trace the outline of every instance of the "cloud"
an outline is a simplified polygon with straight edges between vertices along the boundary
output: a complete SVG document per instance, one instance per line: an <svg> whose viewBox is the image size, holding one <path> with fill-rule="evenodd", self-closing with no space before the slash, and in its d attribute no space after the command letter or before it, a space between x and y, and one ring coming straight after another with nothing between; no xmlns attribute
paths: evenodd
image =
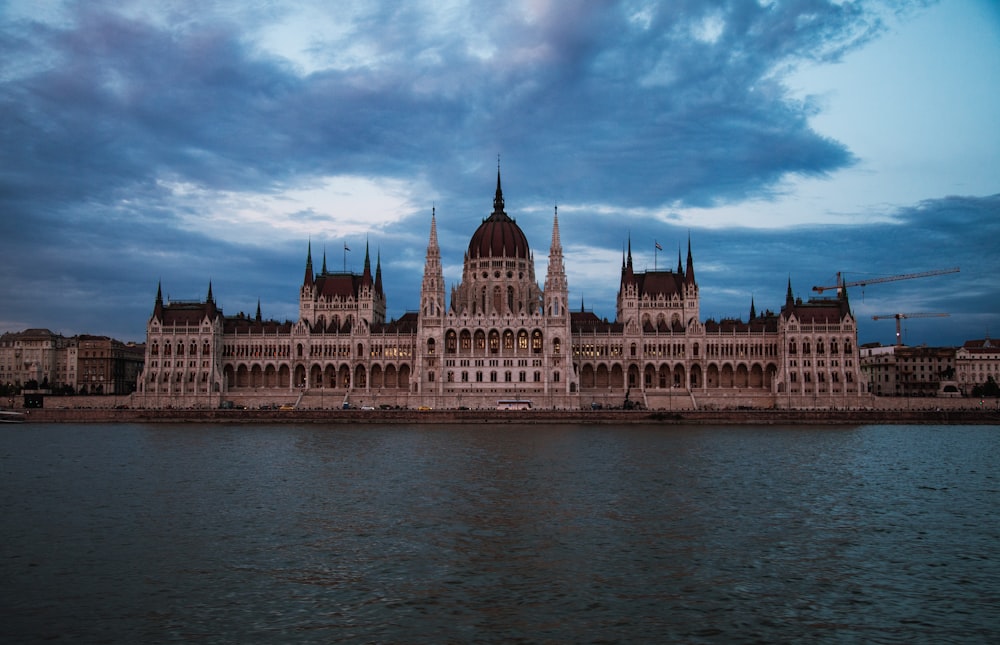
<svg viewBox="0 0 1000 645"><path fill-rule="evenodd" d="M508 209L529 235L543 271L554 203L564 212L563 239L584 261L567 257L571 289L591 303L589 288L600 283L592 305L612 317L617 261L604 268L597 258L616 257L629 233L673 246L717 216L776 201L802 181L826 181L859 162L847 144L813 129L822 102L790 92L784 80L804 63L836 63L884 33L890 5L876 2L734 3L578 2L519 2L495 6L477 2L351 3L297 3L165 2L12 3L0 22L0 235L5 277L0 298L18 312L0 326L65 319L78 330L141 338L157 279L185 297L198 297L211 279L226 307L250 311L259 296L266 315L295 317L306 242L371 237L375 254L381 249L392 316L415 307L432 203L436 204L442 251L452 281L470 235L490 210L495 154L501 153ZM720 288L712 264L739 274L759 265L758 286L730 275L726 290L754 292L773 284L777 306L801 245L823 250L832 238L851 245L852 252L810 251L810 258L831 275L856 258L858 265L892 265L867 236L840 228L818 229L807 226L792 231L698 230L693 235L708 293ZM896 219L873 229L922 246L914 230L961 250L948 229L928 220L930 211L978 225L995 204L951 198L894 211ZM708 300L710 313L746 308L721 302ZM361 262L357 248L346 263Z"/></svg>

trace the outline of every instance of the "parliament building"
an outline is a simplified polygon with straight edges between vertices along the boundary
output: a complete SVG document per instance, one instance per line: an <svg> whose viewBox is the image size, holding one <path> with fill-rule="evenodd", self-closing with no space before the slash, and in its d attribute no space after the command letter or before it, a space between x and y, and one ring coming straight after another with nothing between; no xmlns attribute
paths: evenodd
<svg viewBox="0 0 1000 645"><path fill-rule="evenodd" d="M142 408L215 407L233 404L255 407L338 408L522 408L561 409L637 407L666 410L748 407L850 407L858 405L864 392L859 371L856 324L844 289L834 298L803 300L794 298L790 281L781 311L757 313L752 302L748 319L700 320L699 291L690 239L684 264L679 254L675 270L635 271L630 247L623 253L615 320L601 319L592 312L570 309L557 209L553 216L547 271L541 286L536 277L533 251L519 225L507 214L498 170L492 213L473 232L464 259L461 281L446 291L433 209L424 266L419 310L388 322L380 257L373 268L367 247L362 273L328 271L324 255L321 270L315 271L310 244L300 291L297 321L264 320L260 314L227 316L216 304L210 284L204 301L164 301L160 287L147 327L146 358L133 402Z"/></svg>

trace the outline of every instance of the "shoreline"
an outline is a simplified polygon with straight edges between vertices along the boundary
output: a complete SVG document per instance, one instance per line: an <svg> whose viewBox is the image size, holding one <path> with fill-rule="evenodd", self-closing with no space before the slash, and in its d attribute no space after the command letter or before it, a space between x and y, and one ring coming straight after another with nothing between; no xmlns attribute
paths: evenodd
<svg viewBox="0 0 1000 645"><path fill-rule="evenodd" d="M24 423L209 423L238 424L279 423L352 425L367 424L399 425L413 424L592 424L690 425L727 423L741 425L859 425L882 424L1000 425L1000 412L994 409L963 409L835 410L827 409L805 410L687 410L674 412L658 410L589 410L573 411L551 410L508 411L498 410L345 410L311 409L294 410L152 409L43 409L25 410Z"/></svg>

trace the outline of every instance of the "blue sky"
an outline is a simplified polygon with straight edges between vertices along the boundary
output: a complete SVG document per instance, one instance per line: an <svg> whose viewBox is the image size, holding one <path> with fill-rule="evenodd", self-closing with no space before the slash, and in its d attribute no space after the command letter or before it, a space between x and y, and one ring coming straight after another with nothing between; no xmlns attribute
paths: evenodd
<svg viewBox="0 0 1000 645"><path fill-rule="evenodd" d="M325 249L329 268L360 271L366 242L381 257L390 318L416 308L432 207L436 208L446 281L457 283L468 238L491 210L497 158L501 154L505 203L534 248L537 276L544 276L554 207L557 203L572 302L612 319L623 246L631 239L636 268L671 268L690 236L702 298L702 318L747 317L752 297L758 310L781 308L789 278L796 296L811 297L811 286L832 284L838 271L853 280L961 266L961 273L850 289L861 342L893 343L894 323L870 320L874 314L941 312L951 316L905 321L906 344L956 345L1000 330L1000 4L985 0L899 3L833 1L511 2L198 2L12 0L0 11L0 331L39 327L142 341L159 281L171 299L204 298L209 282L225 313L254 312L259 298L265 318L295 319L308 241L318 261ZM654 240L666 249L654 258Z"/></svg>

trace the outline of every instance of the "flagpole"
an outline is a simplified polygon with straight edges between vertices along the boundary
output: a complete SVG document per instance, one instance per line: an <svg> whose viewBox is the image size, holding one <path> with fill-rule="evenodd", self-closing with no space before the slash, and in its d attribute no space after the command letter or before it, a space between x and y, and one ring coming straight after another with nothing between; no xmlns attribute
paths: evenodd
<svg viewBox="0 0 1000 645"><path fill-rule="evenodd" d="M349 250L349 249L345 240L343 247L343 272L346 273L346 254Z"/></svg>
<svg viewBox="0 0 1000 645"><path fill-rule="evenodd" d="M657 262L658 244L655 239L654 242L654 271L658 270L657 269Z"/></svg>

